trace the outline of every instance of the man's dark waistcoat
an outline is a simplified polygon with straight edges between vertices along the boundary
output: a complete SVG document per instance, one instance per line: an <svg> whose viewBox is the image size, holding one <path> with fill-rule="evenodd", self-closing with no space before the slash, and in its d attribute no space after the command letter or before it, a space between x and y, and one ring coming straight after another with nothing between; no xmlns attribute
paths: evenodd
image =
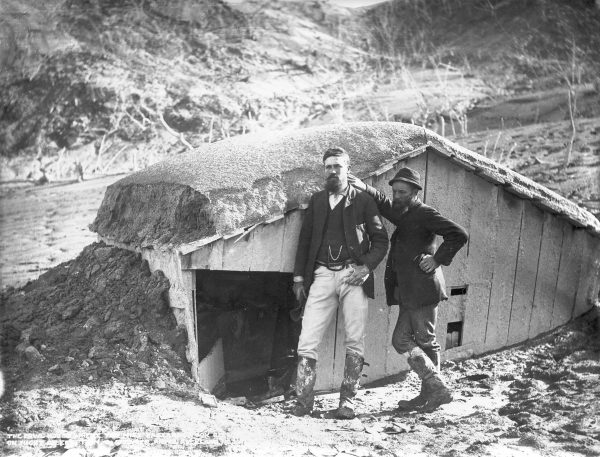
<svg viewBox="0 0 600 457"><path fill-rule="evenodd" d="M387 232L382 223L381 217L375 203L371 197L365 193L350 187L346 196L340 204L344 204L343 215L343 226L346 243L350 257L359 265L365 265L372 271L363 286L368 297L374 298L374 280L372 272L385 256L389 245ZM318 251L322 241L327 217L329 201L328 191L323 190L312 195L305 215L300 233L294 271L294 275L303 276L307 292L313 281Z"/></svg>
<svg viewBox="0 0 600 457"><path fill-rule="evenodd" d="M387 263L384 280L388 305L398 304L397 296L403 306L414 307L432 305L448 298L445 289L445 282L441 268L437 268L434 272L427 274L420 269L416 258L422 254L431 254L440 265L448 266L456 254L468 240L468 235L465 229L442 215L436 209L417 201L404 214L393 208L391 200L384 194L371 186L367 186L367 193L373 197L382 215L397 226L392 236L390 252ZM436 251L435 235L443 236L443 242Z"/></svg>

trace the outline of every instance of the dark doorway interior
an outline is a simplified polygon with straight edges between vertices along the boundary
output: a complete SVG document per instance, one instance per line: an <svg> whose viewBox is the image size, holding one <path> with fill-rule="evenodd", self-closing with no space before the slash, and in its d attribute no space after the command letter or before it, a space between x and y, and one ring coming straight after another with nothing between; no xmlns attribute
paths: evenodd
<svg viewBox="0 0 600 457"><path fill-rule="evenodd" d="M295 301L292 291L292 274L275 272L252 272L196 270L196 309L198 329L199 359L205 357L218 338L222 338L226 376L226 396L270 396L282 394L289 388L296 361L295 352L299 334L299 323L292 322L288 312L294 307Z"/></svg>

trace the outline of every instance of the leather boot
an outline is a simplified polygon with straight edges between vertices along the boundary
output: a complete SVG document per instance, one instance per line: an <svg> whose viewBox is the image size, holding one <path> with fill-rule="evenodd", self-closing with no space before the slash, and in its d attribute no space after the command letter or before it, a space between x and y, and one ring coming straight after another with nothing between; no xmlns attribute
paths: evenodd
<svg viewBox="0 0 600 457"><path fill-rule="evenodd" d="M425 404L427 400L426 384L421 380L421 385L420 392L417 396L411 399L407 400L399 400L397 409L400 411L411 411L417 409Z"/></svg>
<svg viewBox="0 0 600 457"><path fill-rule="evenodd" d="M294 404L289 412L296 416L302 416L312 413L314 402L314 391L313 391L316 380L316 360L311 358L300 356L298 360L296 379L296 391L297 397Z"/></svg>
<svg viewBox="0 0 600 457"><path fill-rule="evenodd" d="M400 411L411 411L417 409L425 404L427 400L427 391L426 384L421 380L421 385L420 392L417 396L411 399L407 400L402 400L398 402L398 408L396 408ZM440 371L440 352L430 349L424 349L425 354L430 358L434 365L438 374Z"/></svg>
<svg viewBox="0 0 600 457"><path fill-rule="evenodd" d="M452 394L445 384L431 359L427 355L420 347L414 347L409 354L408 362L411 367L417 374L425 385L426 393L426 403L418 409L422 412L432 412L443 404L452 402Z"/></svg>
<svg viewBox="0 0 600 457"><path fill-rule="evenodd" d="M359 386L360 378L364 362L364 358L354 353L347 353L345 358L344 377L341 385L339 406L335 413L337 418L342 419L352 419L355 417L354 404L354 397L356 396Z"/></svg>
<svg viewBox="0 0 600 457"><path fill-rule="evenodd" d="M423 349L426 354L432 361L438 373L440 372L441 360L440 356L440 352L432 349Z"/></svg>

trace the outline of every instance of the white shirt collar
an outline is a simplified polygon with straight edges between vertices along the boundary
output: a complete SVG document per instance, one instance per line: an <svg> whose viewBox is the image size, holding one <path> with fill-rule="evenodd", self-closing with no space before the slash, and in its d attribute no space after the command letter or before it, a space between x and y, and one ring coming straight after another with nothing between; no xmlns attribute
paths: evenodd
<svg viewBox="0 0 600 457"><path fill-rule="evenodd" d="M339 193L329 193L329 204L331 209L334 209L337 205L343 198L343 197L347 195L350 186L348 185L344 190Z"/></svg>

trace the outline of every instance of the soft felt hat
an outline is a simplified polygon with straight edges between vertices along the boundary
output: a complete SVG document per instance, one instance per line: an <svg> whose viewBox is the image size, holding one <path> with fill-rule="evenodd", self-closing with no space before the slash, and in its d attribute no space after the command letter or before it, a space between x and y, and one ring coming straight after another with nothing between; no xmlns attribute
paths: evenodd
<svg viewBox="0 0 600 457"><path fill-rule="evenodd" d="M399 181L403 181L413 185L422 191L422 187L420 183L420 174L416 171L408 167L404 167L399 170L393 178L389 182L390 187L395 182Z"/></svg>

